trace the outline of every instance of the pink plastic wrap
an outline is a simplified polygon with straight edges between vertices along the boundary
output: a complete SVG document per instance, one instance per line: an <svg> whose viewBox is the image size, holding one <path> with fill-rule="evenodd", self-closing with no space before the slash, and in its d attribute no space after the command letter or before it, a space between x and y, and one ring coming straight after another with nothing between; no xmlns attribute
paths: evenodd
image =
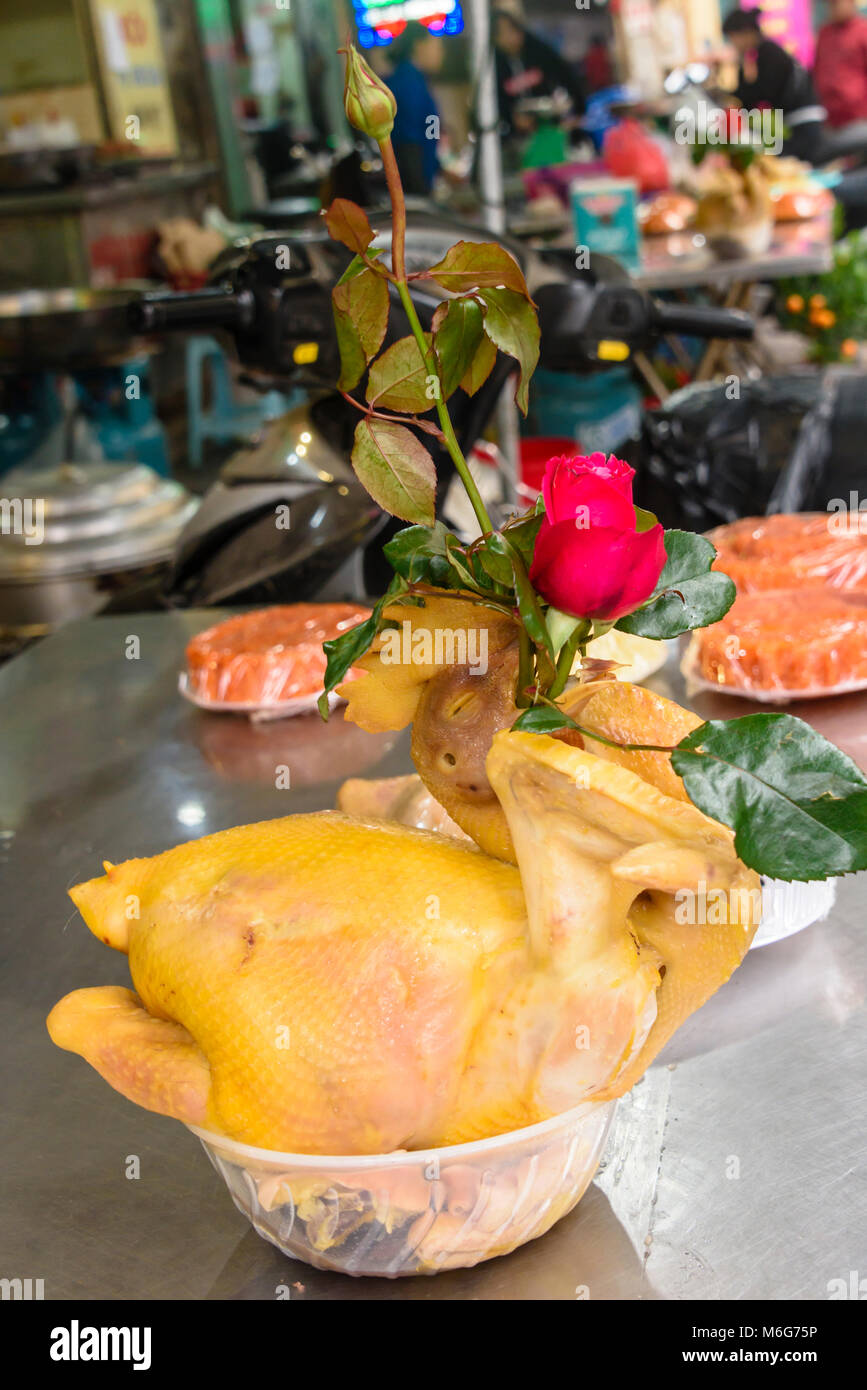
<svg viewBox="0 0 867 1390"><path fill-rule="evenodd" d="M741 593L819 585L827 585L837 590L867 592L867 514L844 511L831 511L824 513L782 514L764 517L745 518L712 531L708 536L719 552L715 567L730 575Z"/></svg>
<svg viewBox="0 0 867 1390"><path fill-rule="evenodd" d="M187 647L187 673L182 689L190 699L209 708L274 710L311 705L322 691L326 664L322 643L344 633L370 616L370 609L354 604L308 604L283 605L238 615L212 627L194 637Z"/></svg>
<svg viewBox="0 0 867 1390"><path fill-rule="evenodd" d="M867 688L867 593L844 593L827 586L740 593L731 609L721 621L694 634L684 664L685 675L706 687L751 695L754 699L784 701Z"/></svg>

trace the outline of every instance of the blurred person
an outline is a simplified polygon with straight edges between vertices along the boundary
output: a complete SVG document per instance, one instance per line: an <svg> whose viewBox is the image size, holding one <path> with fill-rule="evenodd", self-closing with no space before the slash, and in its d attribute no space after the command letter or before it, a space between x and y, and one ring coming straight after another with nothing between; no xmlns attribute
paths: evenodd
<svg viewBox="0 0 867 1390"><path fill-rule="evenodd" d="M857 122L867 121L867 20L860 14L855 0L829 0L829 20L819 29L814 63L813 78L820 99L827 110L829 125L839 128Z"/></svg>
<svg viewBox="0 0 867 1390"><path fill-rule="evenodd" d="M385 79L397 100L397 110L392 137L395 153L405 193L424 197L430 194L439 169L438 149L440 134L440 116L427 79L433 79L441 69L444 55L443 40L417 21L410 21L391 46L389 56L394 65L393 70Z"/></svg>
<svg viewBox="0 0 867 1390"><path fill-rule="evenodd" d="M559 88L564 89L571 98L576 116L584 113L585 107L584 87L577 69L560 56L552 45L532 33L509 11L493 10L494 38L499 109L501 119L511 131L528 130L533 122L515 110L520 99L551 95Z"/></svg>
<svg viewBox="0 0 867 1390"><path fill-rule="evenodd" d="M606 41L603 35L597 32L591 39L583 59L583 73L588 90L592 93L602 90L614 84L614 73Z"/></svg>
<svg viewBox="0 0 867 1390"><path fill-rule="evenodd" d="M732 11L722 25L723 35L736 51L739 60L738 83L735 94L742 107L751 110L766 106L782 113L787 132L782 153L810 161L815 158L823 142L824 109L818 103L810 74L798 60L762 33L760 9Z"/></svg>

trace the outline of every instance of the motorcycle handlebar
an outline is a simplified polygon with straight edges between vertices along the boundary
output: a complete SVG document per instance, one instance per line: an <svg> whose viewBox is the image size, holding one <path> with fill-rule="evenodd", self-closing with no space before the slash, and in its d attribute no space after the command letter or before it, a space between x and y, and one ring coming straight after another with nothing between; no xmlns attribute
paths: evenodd
<svg viewBox="0 0 867 1390"><path fill-rule="evenodd" d="M749 340L754 336L755 327L753 319L741 310L716 308L709 306L664 303L654 300L652 324L654 331L661 333L673 332L691 336L710 339Z"/></svg>
<svg viewBox="0 0 867 1390"><path fill-rule="evenodd" d="M131 327L137 332L152 332L170 329L193 329L205 327L247 328L252 321L255 308L254 297L249 290L238 291L217 286L182 292L169 291L148 293L128 306L128 316Z"/></svg>

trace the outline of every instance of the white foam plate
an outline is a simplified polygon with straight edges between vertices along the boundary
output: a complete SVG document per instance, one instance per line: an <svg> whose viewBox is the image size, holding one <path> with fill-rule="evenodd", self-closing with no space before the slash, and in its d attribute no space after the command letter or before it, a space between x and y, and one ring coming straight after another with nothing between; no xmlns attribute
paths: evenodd
<svg viewBox="0 0 867 1390"><path fill-rule="evenodd" d="M191 690L187 672L180 672L178 686L180 694L191 703L209 712L243 714L255 722L285 718L316 711L322 691L283 702L276 705L264 706L251 702L213 701L199 697ZM336 693L332 692L328 697L329 708L333 709L343 701Z"/></svg>
<svg viewBox="0 0 867 1390"><path fill-rule="evenodd" d="M688 684L688 693L700 690L724 694L761 703L783 704L795 701L813 700L860 691L867 689L867 680L842 682L832 686L815 687L807 690L764 689L709 682L699 674L695 643L692 638L681 661L681 671Z"/></svg>
<svg viewBox="0 0 867 1390"><path fill-rule="evenodd" d="M807 882L789 882L767 878L762 876L763 908L762 920L749 949L755 949L780 941L827 917L834 903L836 895L836 879Z"/></svg>

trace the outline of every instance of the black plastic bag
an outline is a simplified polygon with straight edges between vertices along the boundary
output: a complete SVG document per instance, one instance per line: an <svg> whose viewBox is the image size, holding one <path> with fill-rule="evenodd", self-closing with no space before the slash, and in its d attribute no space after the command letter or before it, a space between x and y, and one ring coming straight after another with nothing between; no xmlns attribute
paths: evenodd
<svg viewBox="0 0 867 1390"><path fill-rule="evenodd" d="M740 383L740 397L730 400L725 384L693 385L671 397L664 406L646 415L635 490L637 503L655 512L666 526L703 531L740 517L782 511L824 511L835 498L849 502L850 492L867 492L867 375L831 368L823 372L806 372Z"/></svg>

